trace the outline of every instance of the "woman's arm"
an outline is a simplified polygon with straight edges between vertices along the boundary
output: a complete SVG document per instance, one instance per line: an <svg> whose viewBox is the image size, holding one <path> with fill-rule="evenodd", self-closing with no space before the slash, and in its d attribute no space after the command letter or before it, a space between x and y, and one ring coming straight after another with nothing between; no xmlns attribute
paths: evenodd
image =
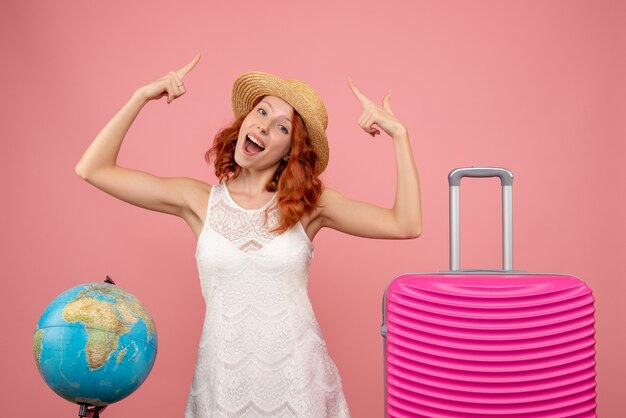
<svg viewBox="0 0 626 418"><path fill-rule="evenodd" d="M200 188L206 188L206 184L196 180L182 177L166 178L156 176L142 171L120 167L116 162L124 137L142 108L151 100L168 95L168 103L186 92L181 80L196 64L200 57L199 53L191 62L176 72L172 71L158 80L138 89L129 100L106 125L96 137L85 152L75 168L77 174L91 184L113 196L134 205L148 209L182 216L189 207L190 196Z"/></svg>
<svg viewBox="0 0 626 418"><path fill-rule="evenodd" d="M384 97L382 107L378 106L362 94L350 80L350 86L354 94L364 107L364 111L359 120L359 125L373 136L381 132L372 126L375 124L391 136L394 146L396 165L396 194L393 208L384 208L364 202L350 199L338 192L327 188L322 193L319 203L319 212L320 226L329 227L353 235L370 238L379 238L402 239L420 237L422 230L422 219L419 178L412 153L407 130L403 123L394 116L389 103L390 93Z"/></svg>

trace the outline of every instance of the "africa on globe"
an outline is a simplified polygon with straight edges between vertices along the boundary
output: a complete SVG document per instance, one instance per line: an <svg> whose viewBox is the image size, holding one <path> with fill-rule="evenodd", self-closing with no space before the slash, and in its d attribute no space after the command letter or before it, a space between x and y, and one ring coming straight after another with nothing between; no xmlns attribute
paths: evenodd
<svg viewBox="0 0 626 418"><path fill-rule="evenodd" d="M39 372L49 387L60 396L73 403L103 406L116 402L130 395L145 381L155 362L157 351L157 335L154 322L148 310L139 299L111 282L106 283L98 282L82 284L71 288L55 298L43 312L34 335L34 356Z"/></svg>

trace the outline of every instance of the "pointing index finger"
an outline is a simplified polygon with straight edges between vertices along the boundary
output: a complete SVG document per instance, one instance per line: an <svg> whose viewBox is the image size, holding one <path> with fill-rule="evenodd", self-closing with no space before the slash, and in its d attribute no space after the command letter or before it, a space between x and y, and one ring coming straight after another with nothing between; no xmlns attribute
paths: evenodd
<svg viewBox="0 0 626 418"><path fill-rule="evenodd" d="M364 104L370 101L370 100L359 91L354 84L351 78L349 76L349 84L352 91L356 98L363 104Z"/></svg>
<svg viewBox="0 0 626 418"><path fill-rule="evenodd" d="M190 62L177 71L177 73L181 78L183 77L193 69L199 61L201 56L199 52L191 62Z"/></svg>

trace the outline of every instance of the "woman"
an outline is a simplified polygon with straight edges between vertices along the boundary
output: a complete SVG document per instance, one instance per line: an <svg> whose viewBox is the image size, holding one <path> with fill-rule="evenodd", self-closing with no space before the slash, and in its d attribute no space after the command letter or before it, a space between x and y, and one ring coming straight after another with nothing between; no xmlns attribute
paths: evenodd
<svg viewBox="0 0 626 418"><path fill-rule="evenodd" d="M406 128L393 114L387 94L380 108L361 93L350 80L350 87L364 109L358 125L373 136L380 133L374 124L391 136L394 144L397 170L395 205L389 209L350 199L324 186L318 178L328 163L327 116L323 102L311 87L299 80L285 80L267 73L251 72L241 75L234 84L232 102L236 119L233 125L220 131L206 157L214 159L216 175L221 181L215 185L185 177L165 178L118 166L116 158L125 135L136 116L147 102L168 95L168 103L186 92L182 79L200 61L199 53L188 65L136 90L129 101L100 132L76 166L76 173L93 185L122 200L148 209L176 215L186 221L197 238L196 256L206 311L194 377L185 412L186 418L246 416L350 417L338 371L328 352L307 294L308 271L313 249L312 241L321 228L328 227L353 235L372 238L415 238L421 234L421 211L419 183Z"/></svg>

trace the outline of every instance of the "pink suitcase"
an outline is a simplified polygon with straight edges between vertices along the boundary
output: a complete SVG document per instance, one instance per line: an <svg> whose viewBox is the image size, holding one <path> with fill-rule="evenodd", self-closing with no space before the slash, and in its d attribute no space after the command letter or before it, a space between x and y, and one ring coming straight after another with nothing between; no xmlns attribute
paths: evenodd
<svg viewBox="0 0 626 418"><path fill-rule="evenodd" d="M570 275L517 271L512 269L512 173L506 169L490 167L455 168L449 175L450 193L450 271L431 273L404 274L390 281L383 299L383 320L385 387L385 417L596 417L594 300L590 289L579 279ZM501 178L503 203L503 270L459 270L459 190L461 177L496 177Z"/></svg>

